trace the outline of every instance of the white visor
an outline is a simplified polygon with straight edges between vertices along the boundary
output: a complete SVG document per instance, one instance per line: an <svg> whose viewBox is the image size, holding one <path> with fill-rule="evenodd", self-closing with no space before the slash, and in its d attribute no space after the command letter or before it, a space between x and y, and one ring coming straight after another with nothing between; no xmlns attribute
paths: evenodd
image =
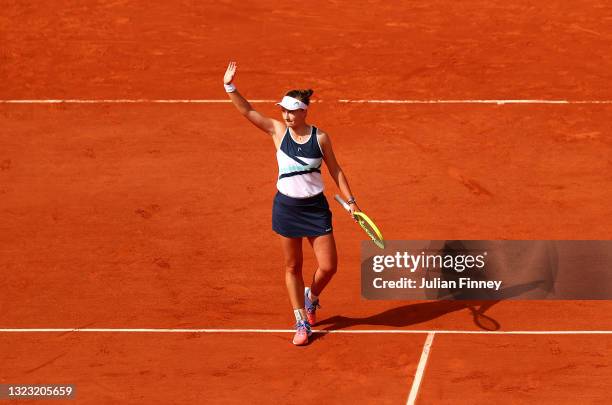
<svg viewBox="0 0 612 405"><path fill-rule="evenodd" d="M295 98L287 96L284 96L281 102L275 104L291 111L299 109L307 110L308 106L306 104L299 100Z"/></svg>

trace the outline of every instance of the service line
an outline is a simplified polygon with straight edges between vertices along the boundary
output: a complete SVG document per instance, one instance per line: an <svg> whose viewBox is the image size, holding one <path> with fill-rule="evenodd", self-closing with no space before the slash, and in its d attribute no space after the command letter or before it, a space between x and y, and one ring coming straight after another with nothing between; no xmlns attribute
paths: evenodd
<svg viewBox="0 0 612 405"><path fill-rule="evenodd" d="M414 405L418 394L419 389L423 376L433 341L435 333L430 331L427 335L422 351L413 382L411 388L407 402L407 405Z"/></svg>

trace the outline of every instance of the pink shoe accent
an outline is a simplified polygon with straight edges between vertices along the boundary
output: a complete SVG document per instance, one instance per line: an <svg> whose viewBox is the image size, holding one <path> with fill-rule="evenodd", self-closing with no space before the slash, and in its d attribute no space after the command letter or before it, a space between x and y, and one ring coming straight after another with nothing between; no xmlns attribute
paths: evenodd
<svg viewBox="0 0 612 405"><path fill-rule="evenodd" d="M308 322L312 325L315 325L316 323L316 310L312 310L312 311L307 309L307 318Z"/></svg>
<svg viewBox="0 0 612 405"><path fill-rule="evenodd" d="M312 333L310 329L310 325L303 321L299 321L296 326L296 332L293 339L293 345L304 345L308 343L308 338Z"/></svg>

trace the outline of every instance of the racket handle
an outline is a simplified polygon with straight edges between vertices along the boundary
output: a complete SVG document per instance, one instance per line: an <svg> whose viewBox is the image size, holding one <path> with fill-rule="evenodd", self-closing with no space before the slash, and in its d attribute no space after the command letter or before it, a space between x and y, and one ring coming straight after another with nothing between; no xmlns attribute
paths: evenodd
<svg viewBox="0 0 612 405"><path fill-rule="evenodd" d="M334 197L336 201L342 205L349 213L350 211L350 207L337 193Z"/></svg>

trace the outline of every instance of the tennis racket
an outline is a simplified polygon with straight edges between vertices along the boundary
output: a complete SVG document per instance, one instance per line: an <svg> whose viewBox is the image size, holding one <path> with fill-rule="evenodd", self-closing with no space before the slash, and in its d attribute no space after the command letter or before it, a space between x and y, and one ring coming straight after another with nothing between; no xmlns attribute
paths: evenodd
<svg viewBox="0 0 612 405"><path fill-rule="evenodd" d="M363 212L354 212L352 216L366 233L379 248L384 249L385 246L383 237L380 231L373 221ZM338 202L350 213L350 207L340 196L336 194L334 198Z"/></svg>

